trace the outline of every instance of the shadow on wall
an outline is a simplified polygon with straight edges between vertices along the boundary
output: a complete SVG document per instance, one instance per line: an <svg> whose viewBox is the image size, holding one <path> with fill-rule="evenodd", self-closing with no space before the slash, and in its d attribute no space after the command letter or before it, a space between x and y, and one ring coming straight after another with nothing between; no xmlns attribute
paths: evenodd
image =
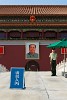
<svg viewBox="0 0 67 100"><path fill-rule="evenodd" d="M27 62L25 66L25 70L28 71L39 71L39 66L38 62L35 61L35 60L31 60Z"/></svg>

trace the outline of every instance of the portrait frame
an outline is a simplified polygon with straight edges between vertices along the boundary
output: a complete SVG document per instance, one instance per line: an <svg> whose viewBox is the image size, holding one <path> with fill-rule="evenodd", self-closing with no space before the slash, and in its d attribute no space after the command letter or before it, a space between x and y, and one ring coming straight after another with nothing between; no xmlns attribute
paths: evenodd
<svg viewBox="0 0 67 100"><path fill-rule="evenodd" d="M34 42L30 41L32 42L26 42L25 45L25 59L39 59L39 42ZM35 53L38 54L38 57L28 57L27 55L29 52L29 45L31 45L32 44L36 45L36 48Z"/></svg>

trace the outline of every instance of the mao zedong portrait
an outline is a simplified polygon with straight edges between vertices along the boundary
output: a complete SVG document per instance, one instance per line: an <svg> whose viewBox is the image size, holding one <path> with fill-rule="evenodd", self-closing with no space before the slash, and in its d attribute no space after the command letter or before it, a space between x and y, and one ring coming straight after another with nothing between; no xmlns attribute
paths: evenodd
<svg viewBox="0 0 67 100"><path fill-rule="evenodd" d="M36 45L34 44L30 44L29 47L29 53L27 53L27 58L38 58L38 53L36 53Z"/></svg>

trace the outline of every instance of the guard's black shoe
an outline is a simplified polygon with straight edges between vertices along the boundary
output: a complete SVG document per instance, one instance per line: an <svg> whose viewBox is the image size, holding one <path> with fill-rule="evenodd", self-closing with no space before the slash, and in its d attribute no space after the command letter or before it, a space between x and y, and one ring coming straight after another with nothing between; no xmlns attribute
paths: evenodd
<svg viewBox="0 0 67 100"><path fill-rule="evenodd" d="M58 76L56 75L50 75L53 76Z"/></svg>
<svg viewBox="0 0 67 100"><path fill-rule="evenodd" d="M53 76L55 75L50 75Z"/></svg>

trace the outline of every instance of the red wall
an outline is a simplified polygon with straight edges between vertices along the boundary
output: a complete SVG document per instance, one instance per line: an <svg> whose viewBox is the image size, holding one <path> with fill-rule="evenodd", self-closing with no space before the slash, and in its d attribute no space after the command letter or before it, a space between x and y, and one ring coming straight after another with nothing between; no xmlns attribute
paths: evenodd
<svg viewBox="0 0 67 100"><path fill-rule="evenodd" d="M27 61L28 61L30 60L25 59L25 45L6 45L4 46L5 50L3 55L0 55L0 64L2 64L8 68L9 69L12 67L25 67ZM50 63L49 58L49 54L51 51L51 49L50 48L46 48L46 46L44 45L40 45L40 49L39 47L40 51L39 49L40 55L40 59L35 60L39 63L40 67L40 71L46 71L50 70ZM60 49L56 49L56 51L58 55L57 63L59 63L62 59L63 61L63 54L62 56L60 52L62 51Z"/></svg>

